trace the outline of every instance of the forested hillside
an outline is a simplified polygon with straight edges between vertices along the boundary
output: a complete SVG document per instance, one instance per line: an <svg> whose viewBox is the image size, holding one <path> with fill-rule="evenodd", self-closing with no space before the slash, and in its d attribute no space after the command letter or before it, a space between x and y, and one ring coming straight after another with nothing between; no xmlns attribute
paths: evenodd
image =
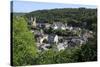
<svg viewBox="0 0 100 67"><path fill-rule="evenodd" d="M72 24L72 25L82 27L84 23L82 22L87 22L87 26L83 26L86 28L91 30L95 30L93 29L96 25L97 15L97 9L93 9L83 8L64 8L60 9L56 9L44 10L39 10L31 12L25 15L28 19L29 18L32 16L37 18L37 21L44 21L49 23L53 23L54 22L59 21L63 23L68 23L69 25Z"/></svg>
<svg viewBox="0 0 100 67"><path fill-rule="evenodd" d="M13 16L23 16L24 15L28 13L19 13L15 12L14 11Z"/></svg>

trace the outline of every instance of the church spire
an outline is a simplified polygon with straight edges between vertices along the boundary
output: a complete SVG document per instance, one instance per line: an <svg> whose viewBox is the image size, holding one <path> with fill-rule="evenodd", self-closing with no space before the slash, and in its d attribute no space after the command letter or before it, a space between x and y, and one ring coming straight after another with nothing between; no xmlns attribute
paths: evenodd
<svg viewBox="0 0 100 67"><path fill-rule="evenodd" d="M36 26L36 18L35 16L32 22L32 28L35 28Z"/></svg>

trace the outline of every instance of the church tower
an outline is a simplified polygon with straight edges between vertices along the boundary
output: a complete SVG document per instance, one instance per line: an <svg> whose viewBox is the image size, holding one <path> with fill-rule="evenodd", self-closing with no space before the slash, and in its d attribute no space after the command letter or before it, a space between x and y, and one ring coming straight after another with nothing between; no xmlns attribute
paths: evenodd
<svg viewBox="0 0 100 67"><path fill-rule="evenodd" d="M32 20L32 28L36 28L36 17L33 18L35 19L31 18Z"/></svg>

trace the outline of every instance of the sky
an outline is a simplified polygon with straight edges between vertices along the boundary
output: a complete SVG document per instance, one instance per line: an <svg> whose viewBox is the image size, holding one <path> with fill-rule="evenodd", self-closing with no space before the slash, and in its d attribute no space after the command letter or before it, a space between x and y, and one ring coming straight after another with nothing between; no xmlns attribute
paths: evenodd
<svg viewBox="0 0 100 67"><path fill-rule="evenodd" d="M13 1L13 7L12 5L13 9L13 12L24 12L24 13L38 10L48 9L61 8L77 8L81 7L90 8L96 8L96 6L94 5L86 5L74 4L70 4L56 3L50 3L40 2L26 1Z"/></svg>

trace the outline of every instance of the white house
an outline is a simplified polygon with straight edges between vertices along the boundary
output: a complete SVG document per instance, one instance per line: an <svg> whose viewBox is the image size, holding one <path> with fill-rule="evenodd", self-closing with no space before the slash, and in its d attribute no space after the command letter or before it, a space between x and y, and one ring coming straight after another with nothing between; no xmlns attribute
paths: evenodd
<svg viewBox="0 0 100 67"><path fill-rule="evenodd" d="M58 36L57 34L54 38L54 43L56 43L57 45L58 41Z"/></svg>
<svg viewBox="0 0 100 67"><path fill-rule="evenodd" d="M65 26L63 26L62 25L61 30L66 30Z"/></svg>
<svg viewBox="0 0 100 67"><path fill-rule="evenodd" d="M55 22L51 25L51 29L52 28L55 30L59 29L62 30L66 30L66 29L65 25L61 22Z"/></svg>
<svg viewBox="0 0 100 67"><path fill-rule="evenodd" d="M64 44L63 43L59 43L57 46L58 51L66 49L64 47Z"/></svg>
<svg viewBox="0 0 100 67"><path fill-rule="evenodd" d="M43 50L50 50L46 47L50 46L50 44L45 44L40 47L43 48Z"/></svg>
<svg viewBox="0 0 100 67"><path fill-rule="evenodd" d="M44 35L44 36L40 38L40 44L43 44L43 42L45 39L48 40L48 35Z"/></svg>
<svg viewBox="0 0 100 67"><path fill-rule="evenodd" d="M54 25L53 29L56 30L58 29L58 26L56 25Z"/></svg>

